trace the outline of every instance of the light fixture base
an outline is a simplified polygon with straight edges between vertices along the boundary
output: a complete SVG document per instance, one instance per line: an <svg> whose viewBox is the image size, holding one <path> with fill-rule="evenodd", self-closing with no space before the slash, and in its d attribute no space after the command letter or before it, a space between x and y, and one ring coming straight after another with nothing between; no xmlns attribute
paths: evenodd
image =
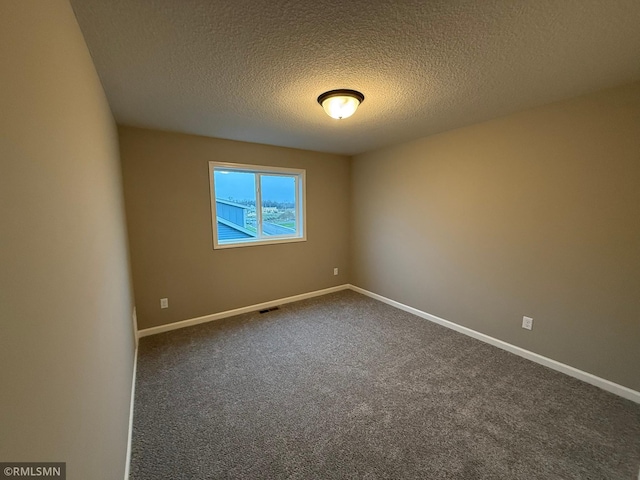
<svg viewBox="0 0 640 480"><path fill-rule="evenodd" d="M318 102L321 106L325 100L331 97L340 96L350 96L356 98L361 104L365 98L362 93L354 90L346 89L335 89L337 90L332 90L321 94L317 99Z"/></svg>

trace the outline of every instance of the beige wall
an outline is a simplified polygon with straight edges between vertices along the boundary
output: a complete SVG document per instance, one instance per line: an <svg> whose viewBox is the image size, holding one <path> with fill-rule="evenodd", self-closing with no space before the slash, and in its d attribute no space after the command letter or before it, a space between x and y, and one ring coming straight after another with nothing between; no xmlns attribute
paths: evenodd
<svg viewBox="0 0 640 480"><path fill-rule="evenodd" d="M352 170L351 281L358 286L626 386L640 391L640 83L517 114L353 158ZM521 328L522 315L534 317L534 329L530 332Z"/></svg>
<svg viewBox="0 0 640 480"><path fill-rule="evenodd" d="M66 461L69 480L124 478L134 348L126 236L116 130L105 96L73 13L67 1L4 0L0 22L0 270L0 460L4 461Z"/></svg>
<svg viewBox="0 0 640 480"><path fill-rule="evenodd" d="M348 263L349 162L347 157L299 150L127 127L120 127L119 132L132 263L139 328L143 329L347 283ZM306 169L307 238L306 242L213 250L212 241L208 170L208 161L217 161L300 168ZM160 309L160 300L163 296L169 298L169 309ZM333 267L339 267L340 275L333 276Z"/></svg>

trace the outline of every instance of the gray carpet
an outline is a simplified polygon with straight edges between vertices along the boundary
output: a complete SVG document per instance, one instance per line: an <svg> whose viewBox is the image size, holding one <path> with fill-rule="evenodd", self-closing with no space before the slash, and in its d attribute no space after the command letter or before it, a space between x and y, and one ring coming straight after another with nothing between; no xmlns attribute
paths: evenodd
<svg viewBox="0 0 640 480"><path fill-rule="evenodd" d="M141 339L139 347L131 472L131 479L324 479L351 478L374 479L636 479L640 462L640 405L381 303L349 290L284 306L268 314L253 313Z"/></svg>

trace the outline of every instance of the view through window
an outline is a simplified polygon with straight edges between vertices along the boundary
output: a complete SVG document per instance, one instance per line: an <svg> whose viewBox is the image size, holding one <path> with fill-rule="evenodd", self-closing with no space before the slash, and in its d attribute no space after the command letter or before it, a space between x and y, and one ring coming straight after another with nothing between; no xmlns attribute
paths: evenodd
<svg viewBox="0 0 640 480"><path fill-rule="evenodd" d="M304 240L304 197L305 175L304 170L236 164L210 162L210 171L214 240L214 248L221 248L261 243L276 243Z"/></svg>

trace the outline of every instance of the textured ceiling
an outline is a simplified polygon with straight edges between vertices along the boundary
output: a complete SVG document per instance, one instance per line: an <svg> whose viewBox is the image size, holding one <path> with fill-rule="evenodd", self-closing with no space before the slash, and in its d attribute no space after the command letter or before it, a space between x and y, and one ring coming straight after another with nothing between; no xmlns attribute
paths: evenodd
<svg viewBox="0 0 640 480"><path fill-rule="evenodd" d="M604 88L640 80L640 0L413 0L397 1L353 0L71 0L118 123L232 139L352 155ZM315 100L321 92L338 88L357 89L367 98L353 117L340 121L329 118Z"/></svg>

